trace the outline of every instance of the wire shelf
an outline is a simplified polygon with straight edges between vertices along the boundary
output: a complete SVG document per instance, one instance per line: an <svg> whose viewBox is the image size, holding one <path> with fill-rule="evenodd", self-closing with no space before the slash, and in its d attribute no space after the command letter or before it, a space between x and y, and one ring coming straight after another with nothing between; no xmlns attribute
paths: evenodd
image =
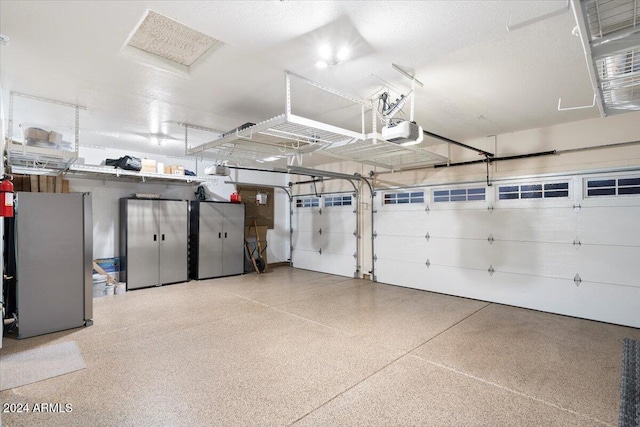
<svg viewBox="0 0 640 427"><path fill-rule="evenodd" d="M333 157L367 164L393 170L399 170L421 166L427 166L446 162L447 158L427 150L414 146L402 146L385 140L378 134L368 134L366 140L361 140L346 144L335 144L324 149L319 153Z"/></svg>

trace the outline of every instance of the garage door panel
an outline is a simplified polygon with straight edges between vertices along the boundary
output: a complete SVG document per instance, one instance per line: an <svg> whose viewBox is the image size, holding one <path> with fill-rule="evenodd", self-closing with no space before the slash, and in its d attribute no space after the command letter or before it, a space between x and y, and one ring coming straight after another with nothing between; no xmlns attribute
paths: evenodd
<svg viewBox="0 0 640 427"><path fill-rule="evenodd" d="M323 236L317 233L307 232L299 232L293 234L292 243L294 249L296 249L316 251L326 245L326 236Z"/></svg>
<svg viewBox="0 0 640 427"><path fill-rule="evenodd" d="M337 254L328 253L323 251L318 260L323 266L323 272L330 274L338 275L348 277L353 277L356 270L356 260L352 254L348 256ZM317 271L317 268L309 268L316 271Z"/></svg>
<svg viewBox="0 0 640 427"><path fill-rule="evenodd" d="M431 236L447 238L455 238L463 235L467 238L476 239L486 239L494 228L492 221L491 214L485 210L463 209L455 210L432 210L426 217L424 221L428 229L427 230Z"/></svg>
<svg viewBox="0 0 640 427"><path fill-rule="evenodd" d="M492 275L485 271L441 266L431 266L427 268L411 263L403 263L405 274L401 273L393 274L394 263L382 263L378 275L378 281L386 283L505 304L579 317L585 317L585 313L590 313L589 318L596 317L602 321L640 327L640 312L637 308L640 292L639 288L604 285L597 283L583 282L577 287L572 280L553 278L537 278L530 276L497 272Z"/></svg>
<svg viewBox="0 0 640 427"><path fill-rule="evenodd" d="M340 229L348 224L353 224L351 231L355 230L355 222L356 214L352 212L354 209L351 205L346 207L336 207L324 208L322 214L320 215L322 219L321 224L326 228L335 228L337 225L339 230Z"/></svg>
<svg viewBox="0 0 640 427"><path fill-rule="evenodd" d="M577 264L576 271L580 276L582 280L587 281L616 284L630 286L640 287L640 247L608 246L583 245L577 248L576 253ZM638 301L638 311L640 311L640 301Z"/></svg>
<svg viewBox="0 0 640 427"><path fill-rule="evenodd" d="M322 219L318 212L314 213L301 211L294 213L292 222L294 230L303 231L316 231L323 226Z"/></svg>
<svg viewBox="0 0 640 427"><path fill-rule="evenodd" d="M319 255L318 251L313 251L298 249L294 249L292 256L292 261L293 267L298 268L317 271L317 267Z"/></svg>
<svg viewBox="0 0 640 427"><path fill-rule="evenodd" d="M376 265L376 279L378 282L420 289L427 289L423 285L422 277L428 269L424 263L412 262L404 260L400 260L382 259L378 258Z"/></svg>
<svg viewBox="0 0 640 427"><path fill-rule="evenodd" d="M327 233L326 236L323 232L326 240L322 247L323 251L339 254L352 255L356 250L357 238L351 233Z"/></svg>
<svg viewBox="0 0 640 427"><path fill-rule="evenodd" d="M427 213L423 210L419 211L378 211L375 218L375 226L377 230L384 230L386 234L415 235L425 235L427 230L426 224L428 217ZM417 224L424 225L420 227L423 231L415 229Z"/></svg>
<svg viewBox="0 0 640 427"><path fill-rule="evenodd" d="M453 211L434 211L430 213L427 222L430 234L437 237L443 237L456 238L462 236L467 238L486 239L490 235L497 239L523 241L561 242L572 242L575 238L575 226L567 227L568 221L574 219L576 214L573 210L565 208L549 208L549 210L535 209L501 209L497 208L490 212L486 211L463 210Z"/></svg>
<svg viewBox="0 0 640 427"><path fill-rule="evenodd" d="M380 259L403 260L422 263L424 264L428 257L426 252L427 240L423 237L416 237L394 236L379 235L375 240L375 255Z"/></svg>
<svg viewBox="0 0 640 427"><path fill-rule="evenodd" d="M487 270L491 264L494 257L495 248L485 240L457 239L444 239L436 238L428 240L425 253L425 259L429 259L430 263L434 264Z"/></svg>
<svg viewBox="0 0 640 427"><path fill-rule="evenodd" d="M640 206L630 206L616 207L610 206L608 207L589 207L580 209L577 215L577 223L576 236L583 244L619 245L636 246L640 248Z"/></svg>
<svg viewBox="0 0 640 427"><path fill-rule="evenodd" d="M507 242L496 241L492 244L491 257L491 264L496 271L546 277L554 277L570 279L574 277L577 271L577 260L576 256L577 248L570 244L566 243Z"/></svg>

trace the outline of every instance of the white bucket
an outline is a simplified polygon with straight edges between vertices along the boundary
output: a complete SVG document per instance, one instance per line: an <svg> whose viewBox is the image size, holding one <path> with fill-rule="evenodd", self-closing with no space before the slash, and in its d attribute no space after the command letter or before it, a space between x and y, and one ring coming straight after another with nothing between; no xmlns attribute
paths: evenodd
<svg viewBox="0 0 640 427"><path fill-rule="evenodd" d="M126 283L122 282L119 282L119 283L115 285L115 295L121 295L125 294L126 290Z"/></svg>
<svg viewBox="0 0 640 427"><path fill-rule="evenodd" d="M105 293L106 281L104 282L93 282L92 290L93 298L99 298L105 296Z"/></svg>
<svg viewBox="0 0 640 427"><path fill-rule="evenodd" d="M115 286L112 284L107 284L105 288L105 295L109 296L113 296L114 294L114 290Z"/></svg>

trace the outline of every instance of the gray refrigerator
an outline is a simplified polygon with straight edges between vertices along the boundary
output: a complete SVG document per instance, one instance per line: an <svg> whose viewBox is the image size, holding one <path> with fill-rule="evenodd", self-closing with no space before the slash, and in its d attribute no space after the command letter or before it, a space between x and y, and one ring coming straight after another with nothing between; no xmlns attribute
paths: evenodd
<svg viewBox="0 0 640 427"><path fill-rule="evenodd" d="M179 200L124 198L120 200L120 246L121 266L120 279L126 282L128 290L188 281L188 225L189 217L187 201Z"/></svg>
<svg viewBox="0 0 640 427"><path fill-rule="evenodd" d="M65 194L17 192L13 242L8 248L15 251L15 278L18 328L18 338L25 338L92 324L93 311L92 290L92 276L93 240L91 193L73 193Z"/></svg>

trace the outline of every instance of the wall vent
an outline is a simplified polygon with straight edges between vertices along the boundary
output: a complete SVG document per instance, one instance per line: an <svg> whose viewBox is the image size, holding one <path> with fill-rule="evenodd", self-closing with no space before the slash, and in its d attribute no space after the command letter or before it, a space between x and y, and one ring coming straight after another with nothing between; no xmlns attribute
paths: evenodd
<svg viewBox="0 0 640 427"><path fill-rule="evenodd" d="M190 67L206 53L214 50L223 44L216 39L193 29L179 22L151 10L147 10L145 16L126 42L126 46L134 48L186 67Z"/></svg>

